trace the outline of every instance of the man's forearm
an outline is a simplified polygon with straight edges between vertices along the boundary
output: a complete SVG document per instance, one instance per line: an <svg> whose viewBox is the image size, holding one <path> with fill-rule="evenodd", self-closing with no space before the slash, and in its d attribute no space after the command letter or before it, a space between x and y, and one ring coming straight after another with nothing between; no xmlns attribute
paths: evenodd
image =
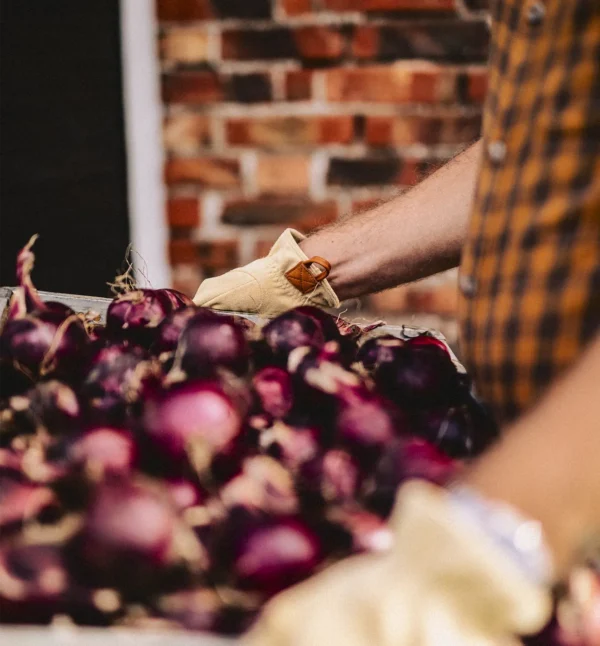
<svg viewBox="0 0 600 646"><path fill-rule="evenodd" d="M508 502L542 523L550 546L554 554L558 573L563 573L588 537L600 531L600 336L592 344L577 365L549 391L540 404L511 428L495 448L481 458L466 477L466 481L487 496Z"/></svg>
<svg viewBox="0 0 600 646"><path fill-rule="evenodd" d="M321 256L331 261L332 269L329 279L340 300L351 298L428 276L457 265L466 235L479 166L481 145L479 141L408 192L367 212L353 216L321 230L300 244L308 256Z"/></svg>

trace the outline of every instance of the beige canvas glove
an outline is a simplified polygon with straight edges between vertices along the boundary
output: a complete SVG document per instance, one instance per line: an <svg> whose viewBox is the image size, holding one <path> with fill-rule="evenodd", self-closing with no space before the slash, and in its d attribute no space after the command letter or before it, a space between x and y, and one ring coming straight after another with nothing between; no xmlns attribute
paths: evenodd
<svg viewBox="0 0 600 646"><path fill-rule="evenodd" d="M267 256L218 277L204 280L201 284L193 300L198 305L220 310L254 313L267 317L275 316L291 308L303 305L313 305L325 308L339 306L340 302L327 279L330 269L329 263L322 258L309 259L297 244L306 238L300 233L288 228L276 242Z"/></svg>
<svg viewBox="0 0 600 646"><path fill-rule="evenodd" d="M534 632L543 626L551 611L550 595L544 587L536 585L520 571L513 561L480 530L457 517L444 491L429 484L414 481L401 488L392 522L395 540L393 548L386 554L359 556L337 564L304 583L283 593L268 604L262 617L243 642L248 646L495 646L514 643L514 635Z"/></svg>

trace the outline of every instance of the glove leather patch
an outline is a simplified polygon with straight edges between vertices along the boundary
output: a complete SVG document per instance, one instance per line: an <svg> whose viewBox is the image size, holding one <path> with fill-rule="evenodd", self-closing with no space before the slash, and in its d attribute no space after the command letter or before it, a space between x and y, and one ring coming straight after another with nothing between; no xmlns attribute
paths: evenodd
<svg viewBox="0 0 600 646"><path fill-rule="evenodd" d="M305 261L301 261L286 273L285 276L290 283L303 294L309 293L315 289L319 282L327 278L332 267L329 262L319 257L315 257ZM314 263L319 264L322 269L318 275L314 275L308 268Z"/></svg>

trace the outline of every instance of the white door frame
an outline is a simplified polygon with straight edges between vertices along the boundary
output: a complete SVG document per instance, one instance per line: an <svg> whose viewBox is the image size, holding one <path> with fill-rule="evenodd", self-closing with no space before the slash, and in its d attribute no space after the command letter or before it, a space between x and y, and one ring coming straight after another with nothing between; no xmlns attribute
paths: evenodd
<svg viewBox="0 0 600 646"><path fill-rule="evenodd" d="M170 286L171 274L168 259L168 229L165 213L166 194L163 178L162 106L160 92L160 68L157 39L158 31L154 0L120 0L122 69L125 130L130 238L134 249L133 260L138 284L157 288Z"/></svg>

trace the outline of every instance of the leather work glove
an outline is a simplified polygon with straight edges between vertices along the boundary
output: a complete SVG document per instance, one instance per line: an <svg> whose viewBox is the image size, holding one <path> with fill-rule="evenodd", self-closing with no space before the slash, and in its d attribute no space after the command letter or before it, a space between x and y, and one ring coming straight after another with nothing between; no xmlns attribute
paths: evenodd
<svg viewBox="0 0 600 646"><path fill-rule="evenodd" d="M331 268L330 263L321 257L308 258L297 244L306 238L295 230L287 229L278 239L266 257L255 261L241 268L232 270L221 276L205 280L201 284L193 300L195 304L221 310L254 313L267 317L275 316L289 309L303 305L315 305L323 308L338 307L340 303L327 278Z"/></svg>
<svg viewBox="0 0 600 646"><path fill-rule="evenodd" d="M519 643L513 635L532 633L543 627L551 612L550 594L546 586L534 582L488 534L456 513L447 492L428 483L414 481L401 487L392 522L394 545L388 552L357 556L337 564L305 582L284 592L268 603L261 617L242 643L251 646L494 646Z"/></svg>

